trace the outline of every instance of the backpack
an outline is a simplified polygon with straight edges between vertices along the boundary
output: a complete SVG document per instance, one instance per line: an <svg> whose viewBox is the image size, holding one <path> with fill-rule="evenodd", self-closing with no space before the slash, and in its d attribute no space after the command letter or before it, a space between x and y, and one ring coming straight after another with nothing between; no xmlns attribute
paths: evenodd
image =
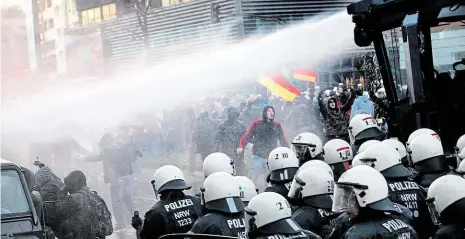
<svg viewBox="0 0 465 239"><path fill-rule="evenodd" d="M104 200L94 191L90 191L88 195L89 201L89 205L92 213L91 214L92 230L95 234L93 235L102 236L108 236L113 233L112 218L111 214Z"/></svg>

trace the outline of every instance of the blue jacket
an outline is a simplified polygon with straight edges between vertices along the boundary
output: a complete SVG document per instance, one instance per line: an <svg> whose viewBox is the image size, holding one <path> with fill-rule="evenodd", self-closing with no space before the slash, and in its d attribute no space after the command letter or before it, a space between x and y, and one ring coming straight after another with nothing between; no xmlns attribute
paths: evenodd
<svg viewBox="0 0 465 239"><path fill-rule="evenodd" d="M355 115L363 113L368 114L372 116L374 116L375 113L374 106L373 102L367 97L365 96L360 96L353 102L351 110L351 118L350 116L351 120Z"/></svg>

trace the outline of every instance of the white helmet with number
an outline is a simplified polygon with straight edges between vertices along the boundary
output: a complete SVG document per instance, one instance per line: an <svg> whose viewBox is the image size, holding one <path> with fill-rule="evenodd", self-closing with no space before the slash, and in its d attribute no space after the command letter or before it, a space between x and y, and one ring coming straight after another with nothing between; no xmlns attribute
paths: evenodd
<svg viewBox="0 0 465 239"><path fill-rule="evenodd" d="M359 153L363 152L367 149L373 146L381 143L381 141L377 140L369 140L361 144L359 148L357 153Z"/></svg>
<svg viewBox="0 0 465 239"><path fill-rule="evenodd" d="M399 154L402 164L406 166L410 164L408 158L408 156L406 148L404 144L398 140L393 138L391 138L383 141L381 142L383 143L391 146L395 148Z"/></svg>
<svg viewBox="0 0 465 239"><path fill-rule="evenodd" d="M323 151L323 145L321 139L315 134L309 132L305 132L298 135L293 139L292 143L292 147L300 161L303 162L313 159L317 158L321 158L321 155Z"/></svg>
<svg viewBox="0 0 465 239"><path fill-rule="evenodd" d="M156 170L154 174L153 179L151 183L155 193L159 194L166 190L183 190L191 188L186 182L184 176L182 172L178 167L171 165L165 165Z"/></svg>
<svg viewBox="0 0 465 239"><path fill-rule="evenodd" d="M313 167L323 169L321 170L327 171L334 179L334 174L332 169L330 165L323 161L319 160L310 160L303 164L298 170L297 174L307 168Z"/></svg>
<svg viewBox="0 0 465 239"><path fill-rule="evenodd" d="M438 134L434 131L428 128L421 128L416 130L410 134L406 144L408 150L410 144L413 140L415 138L420 135L424 134L428 134L434 136L440 141L442 141L441 140Z"/></svg>
<svg viewBox="0 0 465 239"><path fill-rule="evenodd" d="M378 123L374 117L370 115L366 114L357 114L350 120L349 127L349 134L353 145L359 145L361 141L371 139L375 139L379 138L383 136L383 134L378 125Z"/></svg>
<svg viewBox="0 0 465 239"><path fill-rule="evenodd" d="M292 214L291 207L288 201L282 195L272 192L263 192L252 198L245 210L245 217L246 231L250 237L259 231L264 234L297 234L302 230L291 218Z"/></svg>
<svg viewBox="0 0 465 239"><path fill-rule="evenodd" d="M461 177L454 175L447 175L440 177L433 182L428 189L427 197L428 196L427 202L430 210L431 216L435 224L439 224L439 219L444 210L456 202L465 198L465 179Z"/></svg>
<svg viewBox="0 0 465 239"><path fill-rule="evenodd" d="M269 155L268 162L268 167L271 173L270 179L275 182L291 181L293 178L299 167L299 161L295 153L290 148L284 147L278 147L271 151Z"/></svg>
<svg viewBox="0 0 465 239"><path fill-rule="evenodd" d="M224 172L228 173L232 175L234 174L234 161L224 153L215 152L210 154L204 159L203 164L203 170L205 178L209 176L211 174L217 172Z"/></svg>
<svg viewBox="0 0 465 239"><path fill-rule="evenodd" d="M324 161L330 165L350 161L353 159L353 153L350 144L343 140L339 139L332 139L327 142L324 146Z"/></svg>
<svg viewBox="0 0 465 239"><path fill-rule="evenodd" d="M319 168L310 167L300 171L295 176L291 186L289 190L288 197L291 198L303 199L306 200L306 203L319 208L324 208L330 210L332 206L332 201L331 196L334 190L334 180L332 176L326 171Z"/></svg>
<svg viewBox="0 0 465 239"><path fill-rule="evenodd" d="M443 148L441 142L434 136L430 134L420 134L413 139L410 143L409 148L409 152L412 161L416 169L421 172L440 172L449 169L447 162L444 156Z"/></svg>
<svg viewBox="0 0 465 239"><path fill-rule="evenodd" d="M239 186L240 194L240 196L243 202L247 205L250 200L255 196L258 194L258 190L257 190L253 181L247 177L243 176L235 176L234 178Z"/></svg>
<svg viewBox="0 0 465 239"><path fill-rule="evenodd" d="M411 177L412 173L405 167L401 163L400 155L395 148L387 144L379 143L381 144L374 145L363 152L363 156L359 159L362 164L372 167L381 172L384 177L389 178L400 178Z"/></svg>
<svg viewBox="0 0 465 239"><path fill-rule="evenodd" d="M343 174L341 176L336 184L333 199L333 204L332 211L337 212L350 211L352 210L346 210L357 205L360 207L368 207L375 210L389 212L398 212L388 197L388 187L387 182L383 175L375 169L365 165L360 165L350 169Z"/></svg>
<svg viewBox="0 0 465 239"><path fill-rule="evenodd" d="M228 213L235 213L243 211L244 205L240 197L240 191L237 182L231 174L223 172L215 172L208 176L205 180L202 189L201 187L202 201L206 208L211 210L215 210Z"/></svg>

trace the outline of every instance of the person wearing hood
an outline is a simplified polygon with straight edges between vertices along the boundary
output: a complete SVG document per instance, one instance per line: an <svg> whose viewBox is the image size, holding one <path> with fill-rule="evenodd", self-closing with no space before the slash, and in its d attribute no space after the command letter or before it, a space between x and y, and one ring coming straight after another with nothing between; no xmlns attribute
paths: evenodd
<svg viewBox="0 0 465 239"><path fill-rule="evenodd" d="M236 172L237 175L245 175L245 168L243 160L243 153L238 153L237 149L242 136L247 131L246 127L243 123L238 120L240 113L233 107L229 107L226 109L227 113L227 120L222 123L219 127L216 133L215 138L216 151L221 152L227 155L234 160Z"/></svg>
<svg viewBox="0 0 465 239"><path fill-rule="evenodd" d="M249 169L248 176L251 179L257 184L257 188L263 190L266 184L265 179L268 170L266 164L268 156L272 150L278 147L277 141L279 140L280 146L287 147L288 143L286 139L280 123L274 121L275 115L275 109L271 106L264 107L262 115L263 119L254 121L248 128L245 134L242 136L237 152L242 153L245 146L249 143L253 143L252 152L253 154Z"/></svg>
<svg viewBox="0 0 465 239"><path fill-rule="evenodd" d="M352 105L351 110L351 114L350 118L352 119L355 115L365 113L363 114L375 115L375 111L373 102L366 96L363 95L363 89L357 89L356 92L356 98Z"/></svg>
<svg viewBox="0 0 465 239"><path fill-rule="evenodd" d="M320 111L324 119L325 123L326 136L328 140L339 137L347 135L347 127L348 119L344 113L350 108L351 99L345 105L337 106L337 102L335 98L331 97L328 99L326 107L324 104L322 96L322 92L320 92L319 101Z"/></svg>

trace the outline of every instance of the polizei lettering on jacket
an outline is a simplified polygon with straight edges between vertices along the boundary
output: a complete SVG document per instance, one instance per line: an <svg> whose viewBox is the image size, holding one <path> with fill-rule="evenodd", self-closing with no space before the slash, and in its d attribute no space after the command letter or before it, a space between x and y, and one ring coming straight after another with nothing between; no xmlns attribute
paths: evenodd
<svg viewBox="0 0 465 239"><path fill-rule="evenodd" d="M307 237L302 231L301 233L292 235L288 235L278 234L270 236L267 236L267 239L288 239L303 238L307 238Z"/></svg>
<svg viewBox="0 0 465 239"><path fill-rule="evenodd" d="M396 191L400 191L411 190L420 189L417 183L409 181L401 181L403 182L398 182L390 183L388 184L391 190L391 191L395 192Z"/></svg>
<svg viewBox="0 0 465 239"><path fill-rule="evenodd" d="M404 228L409 228L409 225L408 225L404 222L398 219L392 219L394 220L390 220L384 223L382 223L382 226L388 230L389 232L393 232Z"/></svg>
<svg viewBox="0 0 465 239"><path fill-rule="evenodd" d="M321 209L320 208L316 210L318 211L318 212L322 218L324 218L330 216L334 214L334 212L331 212L327 210Z"/></svg>
<svg viewBox="0 0 465 239"><path fill-rule="evenodd" d="M187 207L192 206L194 205L191 199L183 199L181 200L180 200L170 203L166 205L164 205L166 212L183 208Z"/></svg>
<svg viewBox="0 0 465 239"><path fill-rule="evenodd" d="M227 223L230 229L236 229L245 228L245 219L243 218L241 219L235 219L227 220Z"/></svg>

